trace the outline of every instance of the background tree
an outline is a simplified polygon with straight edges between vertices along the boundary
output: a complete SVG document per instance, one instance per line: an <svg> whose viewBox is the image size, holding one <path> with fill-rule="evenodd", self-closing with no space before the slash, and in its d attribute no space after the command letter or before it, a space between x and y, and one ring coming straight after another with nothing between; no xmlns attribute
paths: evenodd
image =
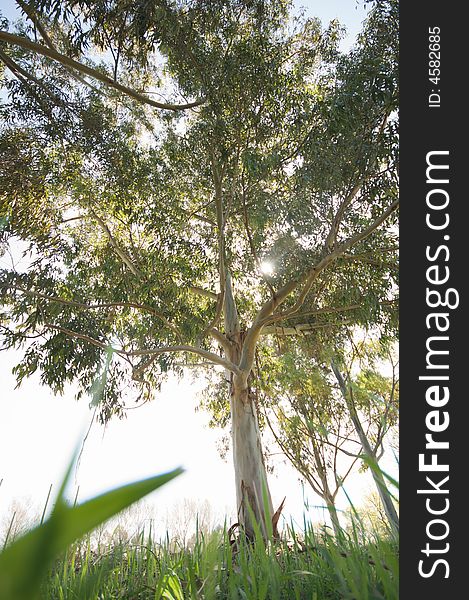
<svg viewBox="0 0 469 600"><path fill-rule="evenodd" d="M213 508L207 499L202 500L200 499L184 498L171 507L166 513L165 524L167 534L176 550L187 547L193 547L197 538L203 535L208 535L218 528L223 529L223 517L215 513Z"/></svg>
<svg viewBox="0 0 469 600"><path fill-rule="evenodd" d="M335 504L336 496L359 458L365 456L367 461L362 467L369 468L376 483L386 501L385 510L392 498L378 464L384 452L384 443L389 430L397 424L399 391L398 386L398 365L389 340L373 338L371 332L361 332L347 341L347 331L344 326L339 334L321 330L311 331L301 340L286 341L285 336L258 354L259 372L259 387L257 391L262 412L276 441L288 459L326 504L336 531L340 529ZM398 518L392 503L394 511L389 513L389 527L398 530ZM335 364L339 355L346 374L347 384ZM341 350L330 346L331 340Z"/></svg>
<svg viewBox="0 0 469 600"><path fill-rule="evenodd" d="M31 498L26 497L12 500L8 508L0 522L0 544L3 549L9 542L14 540L27 531L40 521L41 512L37 505L36 506Z"/></svg>
<svg viewBox="0 0 469 600"><path fill-rule="evenodd" d="M24 358L15 370L19 381L40 369L42 382L60 393L67 381L78 380L81 394L101 388L100 416L104 420L121 413L132 386L141 398L159 386L170 369L178 371L177 356L182 353L224 368L228 375L238 514L249 536L253 531L248 504L263 528L272 504L268 490L255 399L252 390L256 349L264 334L312 329L319 320L346 314L350 323L394 323L395 212L398 205L396 153L397 60L396 41L397 3L377 2L358 46L348 57L337 53L339 31L335 23L324 31L317 20L290 19L287 1L251 2L171 2L139 3L35 2L26 6L42 39L41 50L31 43L32 28L1 36L9 101L2 106L1 154L3 170L0 188L3 248L10 252L25 250L28 262L1 272L3 347L25 346ZM149 77L164 76L159 90L203 102L181 116L176 109L150 114L138 96L120 96L121 90L95 73L124 73L139 86ZM93 73L50 52L46 34L60 53L89 64L95 50L108 51L115 61L91 66ZM265 270L266 259L274 265L270 275Z"/></svg>
<svg viewBox="0 0 469 600"><path fill-rule="evenodd" d="M357 462L361 447L356 437L341 396L328 379L323 367L315 365L308 354L297 350L285 351L276 358L274 352L267 358L268 366L264 363L261 370L260 399L261 411L277 443L286 457L312 489L325 503L336 535L340 535L341 527L336 507L336 497Z"/></svg>
<svg viewBox="0 0 469 600"><path fill-rule="evenodd" d="M352 534L368 537L372 540L379 536L382 539L388 537L392 531L390 528L389 521L378 493L376 492L369 492L364 498L360 505L349 508L345 512L345 517L347 522L346 529Z"/></svg>
<svg viewBox="0 0 469 600"><path fill-rule="evenodd" d="M342 357L341 363L346 374L345 379L338 363L333 360L331 365L357 436L361 444L363 453L369 466L391 530L395 532L399 531L399 518L384 476L378 464L384 450L383 445L384 439L390 428L396 425L398 417L399 386L398 381L398 364L390 349L389 344L384 341L371 343L352 341L352 347L348 359ZM392 373L387 377L377 369L379 359L387 358L387 365ZM359 367L358 374L354 374L353 369Z"/></svg>

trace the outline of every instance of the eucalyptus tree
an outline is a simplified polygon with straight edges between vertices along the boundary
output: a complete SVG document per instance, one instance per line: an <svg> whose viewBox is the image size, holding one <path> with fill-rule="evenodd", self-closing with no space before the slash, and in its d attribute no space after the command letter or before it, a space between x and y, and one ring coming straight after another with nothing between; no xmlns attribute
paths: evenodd
<svg viewBox="0 0 469 600"><path fill-rule="evenodd" d="M363 454L366 458L391 531L395 533L399 532L399 518L384 476L378 465L384 451L384 439L389 430L397 424L398 418L399 385L398 376L398 363L389 345L385 342L352 342L352 347L347 356L342 351L339 358L334 358L331 362L331 367L346 405L349 416L361 445ZM389 376L379 371L379 360L391 370Z"/></svg>
<svg viewBox="0 0 469 600"><path fill-rule="evenodd" d="M42 382L60 393L67 381L77 380L80 395L97 388L101 391L100 415L104 420L122 412L132 386L139 397L150 395L170 370L180 371L178 357L214 364L228 373L238 518L251 535L251 513L263 526L273 508L267 483L256 405L252 389L256 350L266 335L308 331L331 315L346 315L350 322L393 322L393 277L397 196L396 135L396 4L377 2L357 48L346 57L336 50L341 31L334 22L324 31L318 21L290 17L290 4L284 0L199 3L195 1L103 2L40 0L21 5L30 21L12 33L4 27L0 35L4 83L9 99L2 105L0 214L3 223L2 246L6 253L25 249L26 262L1 271L3 347L24 347L24 357L16 369L19 382L39 369ZM159 107L147 100L159 94L168 96Z"/></svg>
<svg viewBox="0 0 469 600"><path fill-rule="evenodd" d="M324 366L314 362L310 355L297 348L290 348L279 355L272 349L263 348L259 381L259 401L262 415L282 452L302 478L325 503L335 534L340 537L341 526L336 506L337 495L359 459L361 448L342 398Z"/></svg>
<svg viewBox="0 0 469 600"><path fill-rule="evenodd" d="M340 333L317 330L300 340L283 341L281 351L274 345L264 345L258 356L259 375L257 392L262 415L282 451L301 476L326 503L335 532L341 531L335 503L336 496L359 460L362 468L369 468L387 518L389 530L395 533L399 530L399 521L385 477L379 467L388 433L397 426L399 394L398 364L389 339L372 337L370 332L361 332L363 339L354 339L347 335L346 327L342 327Z"/></svg>

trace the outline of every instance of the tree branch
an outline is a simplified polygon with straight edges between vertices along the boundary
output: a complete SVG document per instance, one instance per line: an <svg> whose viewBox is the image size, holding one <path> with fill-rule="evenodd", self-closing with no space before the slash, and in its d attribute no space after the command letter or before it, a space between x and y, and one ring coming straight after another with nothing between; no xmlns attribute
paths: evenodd
<svg viewBox="0 0 469 600"><path fill-rule="evenodd" d="M227 354L227 356L230 349L230 345L228 340L224 334L223 334L215 328L212 328L209 333L221 346Z"/></svg>
<svg viewBox="0 0 469 600"><path fill-rule="evenodd" d="M108 238L111 245L116 253L135 276L141 278L143 274L133 263L131 259L127 253L118 245L113 236L109 228L102 218L93 211L91 211L92 216L98 223L101 228L105 233Z"/></svg>
<svg viewBox="0 0 469 600"><path fill-rule="evenodd" d="M209 351L188 345L176 345L157 348L153 348L131 351L127 351L122 348L112 348L113 352L123 357L155 356L167 353L185 352L199 355L213 363L217 364L236 374L240 374L239 368L233 363ZM59 331L70 337L82 340L103 349L110 349L110 344L99 341L85 334L82 334L61 326L54 325L50 323L44 323L45 328ZM137 366L137 371L141 368Z"/></svg>
<svg viewBox="0 0 469 600"><path fill-rule="evenodd" d="M39 32L45 43L50 49L57 52L56 48L46 30L40 21L37 15L28 4L20 0L16 0L16 2L31 21ZM74 79L98 93L103 93L85 79L69 68L66 70L71 74Z"/></svg>
<svg viewBox="0 0 469 600"><path fill-rule="evenodd" d="M111 345L95 339L85 334L82 334L60 326L45 322L43 325L46 329L50 329L58 331L72 338L79 339L102 349L107 350ZM122 354L117 350L113 350L119 354Z"/></svg>
<svg viewBox="0 0 469 600"><path fill-rule="evenodd" d="M353 187L349 194L344 198L339 207L334 218L330 231L326 240L325 246L331 251L334 247L336 242L336 238L339 230L342 219L348 206L351 204L363 185L363 180Z"/></svg>
<svg viewBox="0 0 469 600"><path fill-rule="evenodd" d="M216 294L216 293L201 287L197 286L189 286L188 291L194 294L209 298L215 300L219 299L218 298L218 294Z"/></svg>
<svg viewBox="0 0 469 600"><path fill-rule="evenodd" d="M290 281L276 292L275 296L262 306L246 336L239 366L244 373L249 373L252 367L256 345L264 326L289 317L297 312L303 304L314 282L320 273L355 244L367 238L396 210L400 201L396 199L390 206L365 229L343 242L325 256L311 269L295 280ZM303 287L295 303L290 309L272 316L275 309L286 300L289 295L301 285Z"/></svg>
<svg viewBox="0 0 469 600"><path fill-rule="evenodd" d="M1 50L0 51L0 59L18 79L22 79L17 75L20 75L26 79L33 83L43 90L52 100L58 104L64 104L61 98L52 93L50 89L45 86L40 80L27 71Z"/></svg>
<svg viewBox="0 0 469 600"><path fill-rule="evenodd" d="M203 357L213 363L217 364L238 375L240 372L239 368L232 362L223 358L216 354L198 347L187 345L176 345L174 346L169 346L158 348L152 348L133 351L116 350L117 353L132 357L158 355L167 353L184 352L195 354Z"/></svg>
<svg viewBox="0 0 469 600"><path fill-rule="evenodd" d="M46 301L75 307L80 309L87 310L114 308L133 308L147 312L155 316L177 335L180 340L182 340L182 334L178 327L166 319L164 315L152 307L147 305L134 302L100 302L92 304L74 301L59 297L49 295L19 286L15 285L9 285L8 287L19 291L26 295L46 300Z"/></svg>
<svg viewBox="0 0 469 600"><path fill-rule="evenodd" d="M310 323L312 324L305 323L286 327L279 325L272 325L263 327L261 331L261 335L274 335L283 337L284 336L307 335L319 329L322 329L330 327L339 327L352 323L349 319L348 321L343 321L339 323Z"/></svg>
<svg viewBox="0 0 469 600"><path fill-rule="evenodd" d="M16 2L36 27L45 42L49 48L54 49L54 45L46 30L42 25L36 14L29 5L21 0L16 0Z"/></svg>
<svg viewBox="0 0 469 600"><path fill-rule="evenodd" d="M364 240L368 237L398 208L399 204L399 199L395 199L390 206L378 217L366 229L352 237L347 240L338 246L338 251L343 255L346 251L357 243Z"/></svg>
<svg viewBox="0 0 469 600"><path fill-rule="evenodd" d="M81 73L85 74L126 95L131 97L139 102L161 109L176 111L197 107L205 103L205 99L185 104L160 103L145 96L128 87L117 82L99 71L58 52L54 49L34 42L26 37L20 36L4 31L0 31L0 40L32 51L49 58L61 64L65 67L74 69Z"/></svg>
<svg viewBox="0 0 469 600"><path fill-rule="evenodd" d="M7 55L0 50L0 59L11 72L30 92L35 98L48 118L52 119L52 113L49 106L45 104L37 92L31 84L33 83L37 86L42 89L44 93L48 95L53 101L59 105L66 105L61 99L53 94L44 84L31 74L28 72L15 62Z"/></svg>

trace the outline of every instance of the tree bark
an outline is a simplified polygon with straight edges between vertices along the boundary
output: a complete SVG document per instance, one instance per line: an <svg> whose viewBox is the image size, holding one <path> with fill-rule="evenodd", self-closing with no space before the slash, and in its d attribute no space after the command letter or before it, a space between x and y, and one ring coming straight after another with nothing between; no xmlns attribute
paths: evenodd
<svg viewBox="0 0 469 600"><path fill-rule="evenodd" d="M255 533L253 518L259 527L264 538L268 537L267 523L271 523L273 507L267 479L258 420L258 413L255 399L251 393L249 383L250 369L236 374L230 373L230 389L231 429L235 478L238 520L248 537L252 539ZM230 274L227 270L225 284L224 312L225 334L228 341L227 357L230 362L236 365L240 364L244 341L234 299Z"/></svg>
<svg viewBox="0 0 469 600"><path fill-rule="evenodd" d="M267 538L268 531L266 523L271 521L273 513L273 506L267 480L257 413L257 406L248 386L243 385L243 378L236 376L232 379L231 390L231 407L233 458L234 464L238 519L243 526L247 536L252 538L254 534L253 517L261 530L263 537Z"/></svg>
<svg viewBox="0 0 469 600"><path fill-rule="evenodd" d="M342 528L338 516L337 510L335 506L334 499L326 497L325 499L327 508L328 509L334 532L337 538L342 534Z"/></svg>
<svg viewBox="0 0 469 600"><path fill-rule="evenodd" d="M387 517L390 527L394 534L399 533L399 518L390 493L388 489L383 475L379 467L376 454L370 444L361 423L355 407L349 395L345 381L337 367L332 361L331 366L337 380L351 417L351 419L356 431L363 449L363 453L368 459L371 465L372 476L378 491L379 496Z"/></svg>

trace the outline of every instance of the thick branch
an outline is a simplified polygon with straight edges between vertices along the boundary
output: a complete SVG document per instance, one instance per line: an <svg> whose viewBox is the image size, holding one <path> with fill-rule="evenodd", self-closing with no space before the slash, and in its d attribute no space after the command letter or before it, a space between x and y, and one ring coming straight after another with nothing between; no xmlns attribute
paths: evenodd
<svg viewBox="0 0 469 600"><path fill-rule="evenodd" d="M188 345L177 345L173 346L168 346L157 348L153 348L131 351L127 351L122 348L111 348L115 353L123 357L155 356L168 353L185 352L199 355L213 363L219 365L236 374L240 374L239 368L231 362L209 351ZM108 349L110 344L99 341L87 335L76 332L66 328L48 323L44 323L44 327L62 332L70 337L82 340L103 349Z"/></svg>
<svg viewBox="0 0 469 600"><path fill-rule="evenodd" d="M351 321L343 321L339 323L305 323L286 327L279 325L272 325L263 327L260 334L265 335L288 336L307 335L318 329L322 329L332 327L340 327L351 323Z"/></svg>
<svg viewBox="0 0 469 600"><path fill-rule="evenodd" d="M209 351L196 347L188 345L176 345L174 346L168 346L159 348L130 351L117 350L118 353L123 354L129 357L147 356L178 352L185 352L199 355L213 363L217 364L234 373L239 374L239 368L233 363L224 359L218 355Z"/></svg>
<svg viewBox="0 0 469 600"><path fill-rule="evenodd" d="M145 96L126 86L121 84L99 71L58 52L54 49L34 42L25 37L16 35L5 31L0 31L0 40L32 51L58 62L67 68L72 68L97 80L140 102L156 108L174 111L183 110L199 106L205 102L205 100L195 101L191 103L183 104L160 103Z"/></svg>
<svg viewBox="0 0 469 600"><path fill-rule="evenodd" d="M218 294L215 293L210 290L205 289L198 286L189 286L188 291L196 295L198 295L209 298L215 300L219 299L218 298Z"/></svg>
<svg viewBox="0 0 469 600"><path fill-rule="evenodd" d="M228 340L225 335L215 328L210 329L210 335L217 341L227 354L227 356L231 348L230 344Z"/></svg>
<svg viewBox="0 0 469 600"><path fill-rule="evenodd" d="M303 304L314 282L320 273L357 243L369 237L397 208L400 200L396 199L389 207L366 228L362 231L336 246L334 250L324 256L314 267L297 279L289 282L278 291L273 298L266 302L260 310L246 336L239 366L246 375L250 372L254 360L255 348L264 325L289 317L297 312ZM289 309L272 317L274 311L286 298L302 284L303 287L294 305Z"/></svg>

